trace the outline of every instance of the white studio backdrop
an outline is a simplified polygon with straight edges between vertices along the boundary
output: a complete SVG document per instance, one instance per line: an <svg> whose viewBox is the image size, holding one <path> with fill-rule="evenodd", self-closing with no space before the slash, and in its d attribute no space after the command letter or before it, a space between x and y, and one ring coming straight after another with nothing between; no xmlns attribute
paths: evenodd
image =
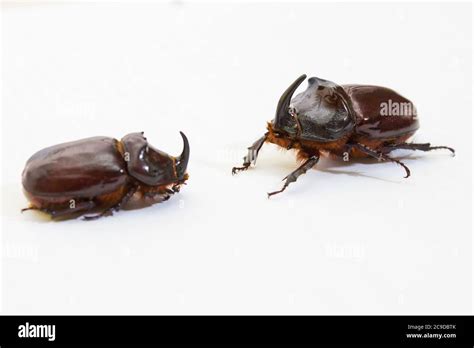
<svg viewBox="0 0 474 348"><path fill-rule="evenodd" d="M2 287L2 313L11 314L466 314L472 312L471 175L472 21L471 4L437 3L262 3L258 4L120 3L111 2L76 4L3 3L2 11ZM338 82L389 86L415 102L422 125L414 140L453 147L458 151L454 158L446 152L416 153L400 152L413 175L405 180L403 169L393 164L368 161L346 163L325 159L282 194L268 200L266 193L281 188L281 179L296 167L295 155L265 144L256 167L232 178L231 167L240 164L248 146L265 132L265 123L272 119L280 94L302 73ZM76 220L54 223L35 212L19 213L28 204L21 187L21 173L27 159L36 151L50 145L96 135L119 137L131 132L143 131L153 146L177 156L181 150L180 129L188 135L191 146L188 185L166 203L89 222Z"/></svg>

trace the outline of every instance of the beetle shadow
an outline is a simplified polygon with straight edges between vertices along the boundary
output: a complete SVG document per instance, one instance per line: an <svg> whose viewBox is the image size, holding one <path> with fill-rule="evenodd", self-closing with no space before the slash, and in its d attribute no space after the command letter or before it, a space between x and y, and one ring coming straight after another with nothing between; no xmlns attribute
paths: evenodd
<svg viewBox="0 0 474 348"><path fill-rule="evenodd" d="M377 176L369 175L362 173L358 171L336 169L339 168L349 168L355 164L374 165L379 165L383 163L391 163L386 161L379 161L375 159L369 158L362 158L348 161L344 161L340 159L336 159L329 157L324 157L322 161L317 164L314 169L320 171L327 173L348 175L354 177L363 177L377 180L390 183L400 184L402 181L398 180L388 179ZM415 160L423 157L423 156L409 154L402 156L396 156L392 157L400 161L407 160ZM392 163L392 164L396 165L396 163ZM397 167L401 167L397 165Z"/></svg>

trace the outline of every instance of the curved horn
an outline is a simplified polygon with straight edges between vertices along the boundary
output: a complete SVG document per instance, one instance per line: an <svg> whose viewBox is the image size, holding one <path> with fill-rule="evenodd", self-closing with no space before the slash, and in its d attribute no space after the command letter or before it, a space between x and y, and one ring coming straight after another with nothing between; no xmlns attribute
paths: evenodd
<svg viewBox="0 0 474 348"><path fill-rule="evenodd" d="M292 83L281 96L276 110L275 121L275 126L280 126L283 119L288 116L288 110L292 97L294 93L301 83L305 80L307 76L303 74Z"/></svg>
<svg viewBox="0 0 474 348"><path fill-rule="evenodd" d="M188 140L184 133L180 132L181 135L183 140L183 150L180 156L176 158L176 170L178 178L178 179L182 179L184 175L186 172L187 165L189 160L190 153L190 149Z"/></svg>

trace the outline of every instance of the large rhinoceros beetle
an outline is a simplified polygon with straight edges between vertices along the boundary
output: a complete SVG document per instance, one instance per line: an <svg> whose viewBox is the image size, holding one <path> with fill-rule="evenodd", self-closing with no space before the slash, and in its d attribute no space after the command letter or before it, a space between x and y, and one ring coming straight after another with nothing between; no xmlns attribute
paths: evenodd
<svg viewBox="0 0 474 348"><path fill-rule="evenodd" d="M142 133L130 133L119 141L109 137L93 137L48 147L34 154L27 162L22 175L22 181L25 194L30 202L30 207L23 210L39 210L47 213L56 219L65 219L85 215L84 219L94 219L102 216L111 215L114 210L139 208L169 199L171 195L179 191L180 187L188 178L186 171L190 153L189 142L181 131L184 147L180 156L174 157L152 147Z"/></svg>
<svg viewBox="0 0 474 348"><path fill-rule="evenodd" d="M232 174L248 169L251 164L255 164L260 149L265 142L273 143L286 149L295 149L299 160L303 162L297 169L284 178L285 182L281 190L269 193L269 197L283 191L300 176L317 164L322 153L341 158L346 161L352 158L372 157L382 161L390 161L401 165L406 171L406 179L410 174L408 167L400 161L389 156L390 152L397 149L428 151L445 148L455 154L452 148L444 146L432 146L428 143L412 143L407 141L419 127L419 122L413 103L396 92L384 87L368 85L338 85L333 82L315 77L308 79L308 86L306 90L292 98L294 93L301 83L306 79L306 75L302 75L288 87L279 100L274 120L267 124L267 132L250 147L241 167L233 167Z"/></svg>

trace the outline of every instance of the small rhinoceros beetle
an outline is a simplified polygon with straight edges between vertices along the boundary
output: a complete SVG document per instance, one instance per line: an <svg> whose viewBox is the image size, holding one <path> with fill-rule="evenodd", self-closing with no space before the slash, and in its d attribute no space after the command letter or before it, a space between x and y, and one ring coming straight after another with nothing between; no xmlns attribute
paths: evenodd
<svg viewBox="0 0 474 348"><path fill-rule="evenodd" d="M428 151L445 148L454 154L454 149L444 146L432 146L428 143L411 143L405 142L419 129L419 123L415 108L412 102L389 88L367 85L337 85L336 83L315 77L309 78L307 90L292 98L293 94L302 82L306 79L306 75L302 75L288 87L279 100L274 120L267 124L267 132L250 147L241 167L233 167L232 174L248 169L251 164L255 164L260 149L266 141L288 149L295 149L299 160L303 162L297 169L284 178L285 182L281 190L269 193L268 197L282 192L301 175L318 163L321 154L327 154L347 160L354 158L372 157L382 161L390 161L401 165L406 171L406 179L410 174L408 167L400 161L389 156L390 152L397 149Z"/></svg>
<svg viewBox="0 0 474 348"><path fill-rule="evenodd" d="M189 143L185 135L181 132L184 145L183 151L179 157L173 157L150 146L142 132L128 134L119 141L109 137L93 137L48 147L34 154L27 162L22 175L22 181L25 194L30 202L30 207L22 210L38 210L48 213L54 218L65 219L87 214L84 219L92 219L112 214L113 210L139 208L169 199L171 195L179 191L180 185L185 183L188 178L186 171L190 153Z"/></svg>

